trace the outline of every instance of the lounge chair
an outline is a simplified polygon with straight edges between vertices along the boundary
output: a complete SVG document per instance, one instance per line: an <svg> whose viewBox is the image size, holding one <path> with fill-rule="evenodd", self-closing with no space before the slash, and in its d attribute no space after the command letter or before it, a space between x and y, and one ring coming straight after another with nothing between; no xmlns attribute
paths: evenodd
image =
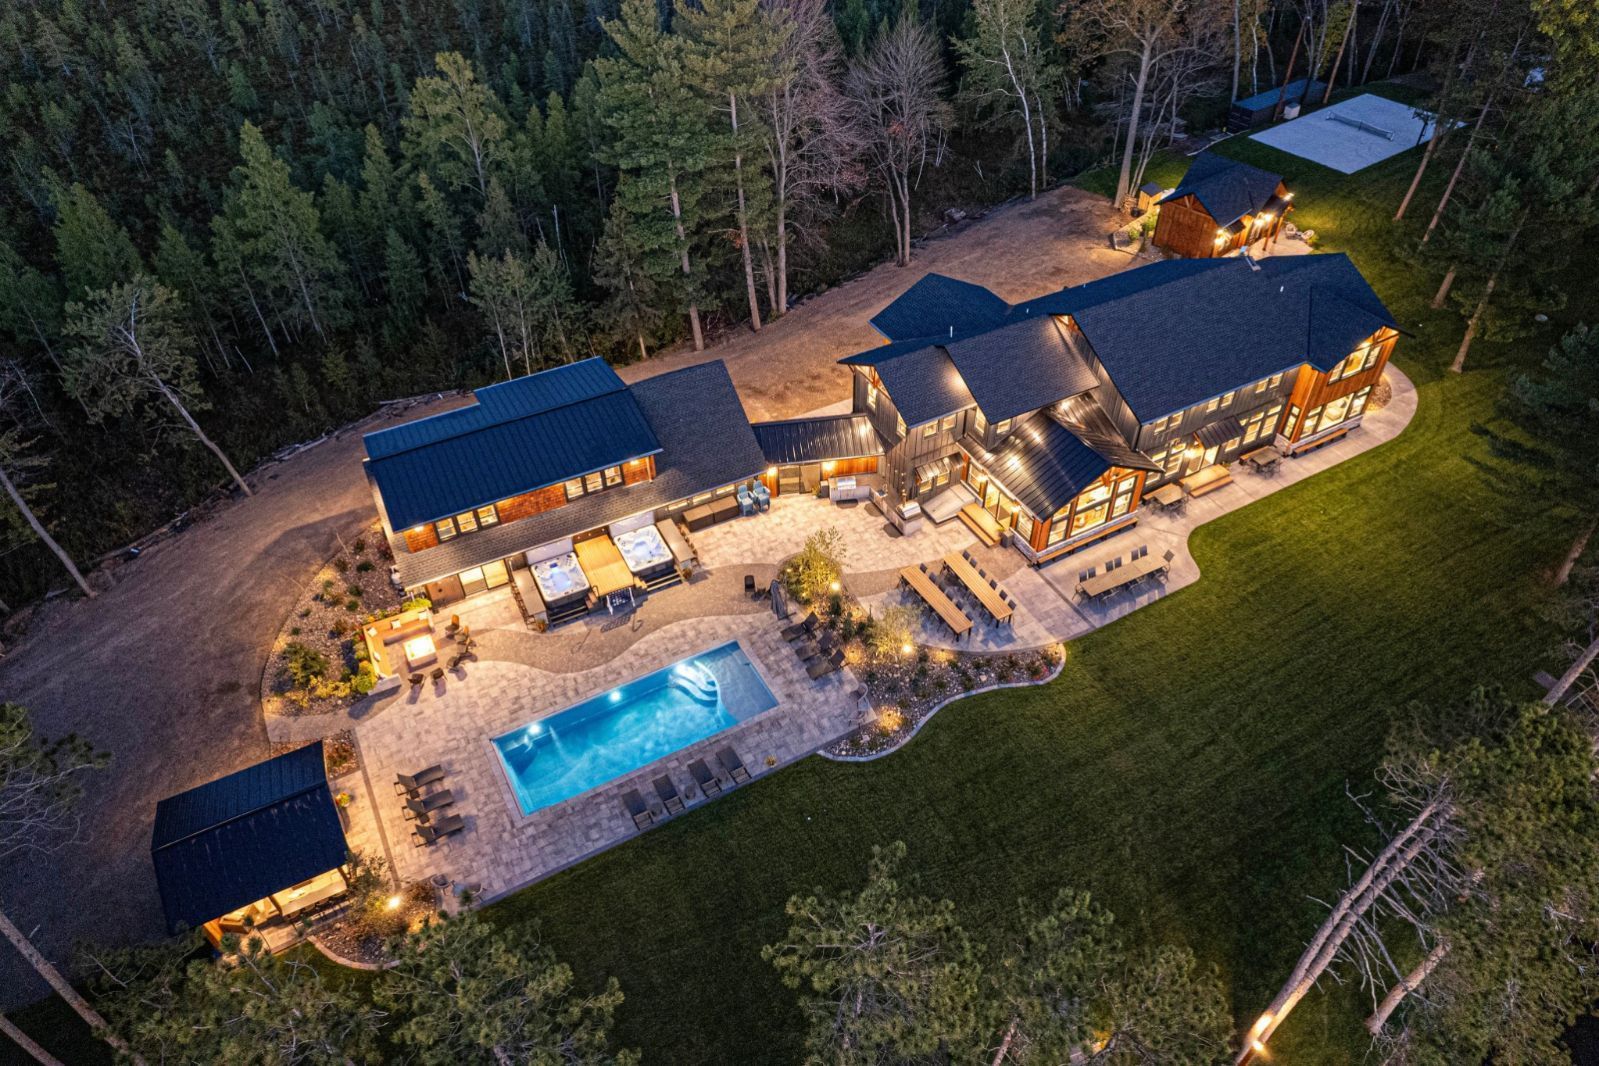
<svg viewBox="0 0 1599 1066"><path fill-rule="evenodd" d="M771 496L770 492L764 483L758 481L754 483L751 491L756 502L760 510L765 511L770 510L771 500Z"/></svg>
<svg viewBox="0 0 1599 1066"><path fill-rule="evenodd" d="M413 775L397 774L395 788L397 795L415 795L425 786L443 780L445 773L441 765L435 764Z"/></svg>
<svg viewBox="0 0 1599 1066"><path fill-rule="evenodd" d="M688 769L704 795L708 798L718 794L722 791L722 784L715 774L710 770L703 759L698 759L688 763Z"/></svg>
<svg viewBox="0 0 1599 1066"><path fill-rule="evenodd" d="M812 633L820 625L820 621L813 610L800 622L784 628L781 633L784 639L792 642Z"/></svg>
<svg viewBox="0 0 1599 1066"><path fill-rule="evenodd" d="M755 510L755 500L746 486L740 485L736 492L738 507L741 515L752 515Z"/></svg>
<svg viewBox="0 0 1599 1066"><path fill-rule="evenodd" d="M646 828L654 822L654 815L648 808L642 796L637 789L629 791L620 798L625 810L631 817L636 828L641 829Z"/></svg>
<svg viewBox="0 0 1599 1066"><path fill-rule="evenodd" d="M448 788L421 796L411 795L406 799L402 813L406 820L414 820L428 822L432 813L455 802L453 792Z"/></svg>
<svg viewBox="0 0 1599 1066"><path fill-rule="evenodd" d="M811 679L815 680L839 670L845 661L844 653L841 649L834 652L829 656L812 663L808 666L807 671Z"/></svg>
<svg viewBox="0 0 1599 1066"><path fill-rule="evenodd" d="M430 846L445 837L464 830L466 821L459 815L450 815L430 824L419 823L411 834L415 847Z"/></svg>
<svg viewBox="0 0 1599 1066"><path fill-rule="evenodd" d="M684 810L684 803L675 786L668 775L661 775L654 780L653 785L668 815L674 814Z"/></svg>
<svg viewBox="0 0 1599 1066"><path fill-rule="evenodd" d="M792 646L797 658L803 663L811 661L823 654L821 648L815 643L807 640L803 642L796 642Z"/></svg>
<svg viewBox="0 0 1599 1066"><path fill-rule="evenodd" d="M749 781L751 776L737 754L731 746L725 746L717 751L716 757L726 772L730 780L736 784L742 781Z"/></svg>

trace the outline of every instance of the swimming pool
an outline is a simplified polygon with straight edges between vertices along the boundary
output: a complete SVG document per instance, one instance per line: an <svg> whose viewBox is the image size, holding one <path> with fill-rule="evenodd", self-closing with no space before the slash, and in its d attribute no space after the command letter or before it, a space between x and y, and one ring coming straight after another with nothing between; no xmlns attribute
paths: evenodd
<svg viewBox="0 0 1599 1066"><path fill-rule="evenodd" d="M736 640L643 676L494 738L493 742L522 813L528 815L592 789L772 708L778 702Z"/></svg>

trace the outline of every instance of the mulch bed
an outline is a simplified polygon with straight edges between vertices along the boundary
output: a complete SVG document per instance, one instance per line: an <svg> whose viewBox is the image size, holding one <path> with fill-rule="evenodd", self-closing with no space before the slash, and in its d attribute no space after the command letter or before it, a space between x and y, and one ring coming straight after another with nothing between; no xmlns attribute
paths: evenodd
<svg viewBox="0 0 1599 1066"><path fill-rule="evenodd" d="M847 758L870 757L892 751L911 737L925 718L951 698L998 685L1040 683L1049 678L1062 661L1064 647L1057 645L1040 650L1008 653L972 653L919 647L913 655L882 659L870 659L852 668L865 685L877 717L822 750L825 754Z"/></svg>
<svg viewBox="0 0 1599 1066"><path fill-rule="evenodd" d="M435 892L426 882L417 882L396 892L401 903L393 910L383 909L380 921L374 923L351 911L315 933L312 938L325 950L343 960L365 967L381 967L393 961L383 947L389 938L417 928L426 920L436 916Z"/></svg>
<svg viewBox="0 0 1599 1066"><path fill-rule="evenodd" d="M326 773L330 781L344 775L355 772L360 766L358 751L355 745L353 730L345 729L330 734L324 738L324 756ZM271 744L268 757L274 757L305 746L306 741L290 741Z"/></svg>
<svg viewBox="0 0 1599 1066"><path fill-rule="evenodd" d="M393 555L376 522L367 532L354 540L317 572L293 607L275 641L263 679L262 704L267 715L295 716L332 713L345 709L360 698L359 694L341 691L319 694L298 687L287 670L287 648L297 643L321 655L328 665L325 681L336 682L358 668L356 645L361 625L370 618L397 611L403 600L388 578Z"/></svg>

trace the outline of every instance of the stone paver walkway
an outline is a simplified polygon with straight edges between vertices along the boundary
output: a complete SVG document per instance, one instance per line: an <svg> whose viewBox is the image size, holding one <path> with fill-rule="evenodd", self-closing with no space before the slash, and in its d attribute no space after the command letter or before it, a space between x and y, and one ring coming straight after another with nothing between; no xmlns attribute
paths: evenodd
<svg viewBox="0 0 1599 1066"><path fill-rule="evenodd" d="M775 565L799 551L810 534L831 526L841 533L846 573L894 569L971 545L976 538L959 520L935 527L929 523L910 536L891 535L888 521L875 507L864 501L845 506L808 495L794 494L774 498L769 512L728 521L690 535L702 561L707 567L734 566L763 562Z"/></svg>

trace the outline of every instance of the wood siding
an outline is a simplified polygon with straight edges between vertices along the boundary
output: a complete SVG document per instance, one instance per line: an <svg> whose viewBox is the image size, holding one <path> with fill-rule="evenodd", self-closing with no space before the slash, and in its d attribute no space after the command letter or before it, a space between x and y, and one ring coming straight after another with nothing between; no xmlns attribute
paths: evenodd
<svg viewBox="0 0 1599 1066"><path fill-rule="evenodd" d="M1240 221L1240 228L1219 245L1216 241L1219 224L1199 203L1195 196L1189 195L1177 199L1164 201L1160 204L1153 241L1155 245L1187 258L1206 258L1226 256L1260 240L1273 241L1279 236L1288 211L1292 210L1291 204L1275 214L1271 222L1256 229L1256 215L1244 215ZM1285 184L1280 182L1274 195L1279 199L1286 197L1288 191Z"/></svg>
<svg viewBox="0 0 1599 1066"><path fill-rule="evenodd" d="M413 553L437 546L439 542L435 527L431 523L426 525L406 530L404 534L405 543L408 551Z"/></svg>
<svg viewBox="0 0 1599 1066"><path fill-rule="evenodd" d="M1288 399L1293 424L1284 424L1280 433L1290 445L1307 436L1304 432L1305 414L1330 402L1376 385L1388 363L1399 334L1386 328L1354 349L1361 350L1374 341L1380 345L1377 358L1372 367L1334 382L1328 382L1329 374L1307 365L1301 368ZM1357 424L1362 414L1351 421Z"/></svg>
<svg viewBox="0 0 1599 1066"><path fill-rule="evenodd" d="M512 522L563 506L567 503L563 486L558 484L517 496L501 502L498 506L501 522Z"/></svg>

